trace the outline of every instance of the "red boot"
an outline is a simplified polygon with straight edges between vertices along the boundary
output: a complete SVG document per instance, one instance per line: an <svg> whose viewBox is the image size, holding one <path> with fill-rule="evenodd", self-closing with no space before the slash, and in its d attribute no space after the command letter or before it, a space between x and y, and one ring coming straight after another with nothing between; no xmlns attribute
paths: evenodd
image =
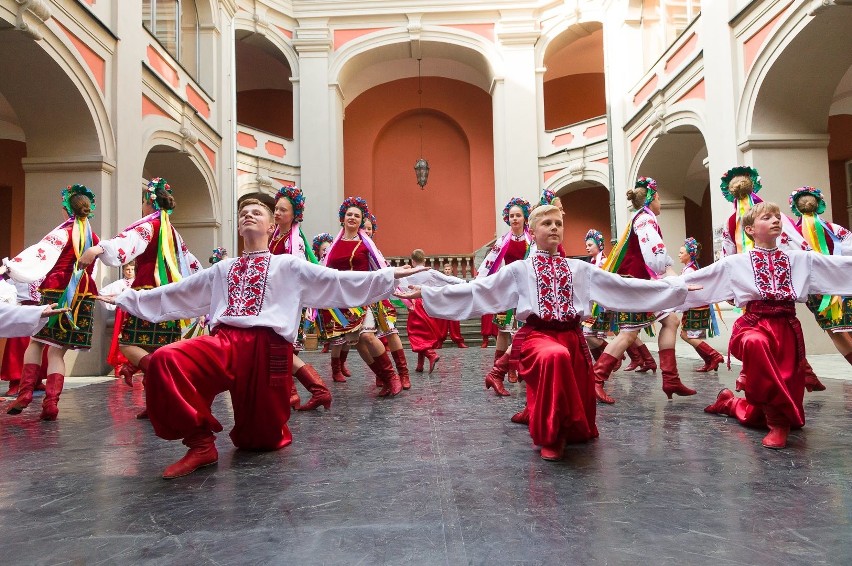
<svg viewBox="0 0 852 566"><path fill-rule="evenodd" d="M718 371L718 366L724 362L724 357L706 342L702 341L695 350L704 361L704 365L694 369L694 371L703 373L713 371Z"/></svg>
<svg viewBox="0 0 852 566"><path fill-rule="evenodd" d="M808 392L819 391L824 391L826 388L818 378L806 358L803 363L805 375L805 387Z"/></svg>
<svg viewBox="0 0 852 566"><path fill-rule="evenodd" d="M542 446L540 455L542 459L549 461L558 461L562 459L564 455L565 443L565 439L559 438L555 444L551 446Z"/></svg>
<svg viewBox="0 0 852 566"><path fill-rule="evenodd" d="M712 414L719 414L729 416L733 415L732 414L735 395L730 389L724 388L719 393L714 403L704 408L704 412Z"/></svg>
<svg viewBox="0 0 852 566"><path fill-rule="evenodd" d="M487 348L489 345L489 340L488 336L483 336L483 340L481 346L481 348Z"/></svg>
<svg viewBox="0 0 852 566"><path fill-rule="evenodd" d="M424 365L426 357L426 354L423 352L419 352L418 355L418 361L416 366L415 371L416 372L422 373L424 370Z"/></svg>
<svg viewBox="0 0 852 566"><path fill-rule="evenodd" d="M58 373L54 373L47 376L46 382L45 395L43 401L40 419L46 421L55 421L58 415L58 406L59 398L64 386L64 376Z"/></svg>
<svg viewBox="0 0 852 566"><path fill-rule="evenodd" d="M428 349L425 354L429 362L430 367L429 368L429 373L431 374L440 359L440 356L433 349Z"/></svg>
<svg viewBox="0 0 852 566"><path fill-rule="evenodd" d="M663 384L662 389L670 400L673 394L684 396L696 395L696 391L689 388L684 385L679 378L674 348L659 350L660 364L662 370Z"/></svg>
<svg viewBox="0 0 852 566"><path fill-rule="evenodd" d="M325 342L321 351L321 353L329 353L330 351L330 346L331 346L330 342Z"/></svg>
<svg viewBox="0 0 852 566"><path fill-rule="evenodd" d="M642 359L641 365L634 371L641 373L649 371L656 374L657 365L651 353L645 344L641 344L637 349Z"/></svg>
<svg viewBox="0 0 852 566"><path fill-rule="evenodd" d="M117 373L117 377L122 377L124 381L129 387L133 387L133 375L140 369L135 366L129 362L124 362L120 367Z"/></svg>
<svg viewBox="0 0 852 566"><path fill-rule="evenodd" d="M464 343L463 339L462 341L456 342L457 348L461 349L465 349L469 347Z"/></svg>
<svg viewBox="0 0 852 566"><path fill-rule="evenodd" d="M186 454L179 460L165 469L162 477L165 479L171 479L188 475L202 467L211 465L217 463L218 459L218 453L215 446L215 437L210 431L200 431L182 440L184 445L189 448Z"/></svg>
<svg viewBox="0 0 852 566"><path fill-rule="evenodd" d="M642 356L638 348L634 342L627 348L626 353L630 359L630 364L623 371L634 371L642 365Z"/></svg>
<svg viewBox="0 0 852 566"><path fill-rule="evenodd" d="M503 384L503 379L508 370L509 362L509 354L503 353L503 355L497 360L492 368L485 378L485 385L486 389L493 388L496 395L501 396L510 396L510 394L505 388Z"/></svg>
<svg viewBox="0 0 852 566"><path fill-rule="evenodd" d="M339 357L335 357L331 356L332 380L335 382L346 382L346 379L341 370L342 365Z"/></svg>
<svg viewBox="0 0 852 566"><path fill-rule="evenodd" d="M780 411L769 405L763 405L766 422L770 432L762 440L762 445L767 448L774 449L782 449L786 447L787 439L790 428L789 422L785 416Z"/></svg>
<svg viewBox="0 0 852 566"><path fill-rule="evenodd" d="M381 397L391 396L395 396L402 391L402 384L400 379L394 370L393 366L386 352L373 359L373 363L369 364L370 368L382 382L382 388L378 395Z"/></svg>
<svg viewBox="0 0 852 566"><path fill-rule="evenodd" d="M525 405L524 409L522 411L515 414L510 418L511 422L519 424L524 424L529 425L530 416L528 406Z"/></svg>
<svg viewBox="0 0 852 566"><path fill-rule="evenodd" d="M351 377L351 372L346 364L346 361L348 356L349 350L342 350L340 353L341 372L345 378Z"/></svg>
<svg viewBox="0 0 852 566"><path fill-rule="evenodd" d="M392 356L394 360L398 376L399 376L403 389L407 390L411 388L411 382L404 350L400 349L392 352Z"/></svg>
<svg viewBox="0 0 852 566"><path fill-rule="evenodd" d="M306 364L296 372L294 376L311 394L311 398L303 405L295 407L297 410L304 411L313 410L322 405L327 410L331 407L332 397L330 391L325 384L318 372L310 364Z"/></svg>
<svg viewBox="0 0 852 566"><path fill-rule="evenodd" d="M294 381L292 385L290 396L290 400L289 400L291 408L298 409L300 402L300 398Z"/></svg>
<svg viewBox="0 0 852 566"><path fill-rule="evenodd" d="M597 361L593 367L595 383L595 394L598 401L608 404L614 404L615 400L606 393L603 387L603 383L608 380L618 361L615 357L604 352Z"/></svg>
<svg viewBox="0 0 852 566"><path fill-rule="evenodd" d="M4 396L9 397L15 397L18 395L20 383L20 379L10 379L9 384L8 390Z"/></svg>
<svg viewBox="0 0 852 566"><path fill-rule="evenodd" d="M7 414L16 415L21 413L32 401L34 387L40 372L40 364L24 364L22 370L18 395L16 399L7 411Z"/></svg>

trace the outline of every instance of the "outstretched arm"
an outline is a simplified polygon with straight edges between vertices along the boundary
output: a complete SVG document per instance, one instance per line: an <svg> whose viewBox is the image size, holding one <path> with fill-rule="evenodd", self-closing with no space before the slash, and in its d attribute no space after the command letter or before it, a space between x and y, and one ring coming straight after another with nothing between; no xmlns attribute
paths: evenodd
<svg viewBox="0 0 852 566"><path fill-rule="evenodd" d="M148 321L155 322L193 318L208 314L211 306L213 278L217 270L211 268L196 273L176 283L172 283L148 290L137 291L132 289L126 291L115 298L115 304L133 315Z"/></svg>
<svg viewBox="0 0 852 566"><path fill-rule="evenodd" d="M440 288L423 286L420 291L426 312L432 317L449 320L462 320L496 312L502 312L518 306L519 295L516 271L512 266L507 266L492 275L465 283L445 286Z"/></svg>
<svg viewBox="0 0 852 566"><path fill-rule="evenodd" d="M366 305L391 297L397 284L395 280L418 273L427 268L413 268L409 267L385 268L371 272L349 271L339 271L324 266L290 258L287 264L282 266L280 272L289 275L296 271L298 279L296 283L301 290L300 299L302 305L311 308L340 308Z"/></svg>
<svg viewBox="0 0 852 566"><path fill-rule="evenodd" d="M37 332L45 324L47 319L45 317L60 312L53 309L54 305L46 307L41 305L27 306L22 306L12 305L4 302L0 302L0 337L7 337L5 338L31 336Z"/></svg>

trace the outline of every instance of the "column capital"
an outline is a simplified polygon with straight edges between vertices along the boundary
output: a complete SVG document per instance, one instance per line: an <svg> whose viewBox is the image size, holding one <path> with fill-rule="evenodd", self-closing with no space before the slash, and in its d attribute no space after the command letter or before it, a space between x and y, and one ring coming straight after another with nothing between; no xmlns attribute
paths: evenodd
<svg viewBox="0 0 852 566"><path fill-rule="evenodd" d="M299 26L295 28L292 44L300 56L307 53L320 54L329 54L333 49L333 33L327 24L327 20L320 20L299 22Z"/></svg>

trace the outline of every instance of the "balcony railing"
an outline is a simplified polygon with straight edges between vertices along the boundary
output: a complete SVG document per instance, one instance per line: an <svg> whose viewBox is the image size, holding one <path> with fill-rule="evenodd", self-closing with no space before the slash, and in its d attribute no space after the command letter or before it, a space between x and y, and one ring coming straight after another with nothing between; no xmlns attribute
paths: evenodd
<svg viewBox="0 0 852 566"><path fill-rule="evenodd" d="M545 134L549 140L549 146L544 147L544 155L548 155L561 150L569 150L599 142L607 138L607 130L606 115L593 118L554 130L548 131Z"/></svg>
<svg viewBox="0 0 852 566"><path fill-rule="evenodd" d="M240 152L279 163L293 165L293 158L287 156L294 153L294 140L285 138L240 124L237 125L237 147Z"/></svg>
<svg viewBox="0 0 852 566"><path fill-rule="evenodd" d="M474 255L454 255L449 254L445 255L431 255L426 257L426 265L441 272L445 264L450 263L452 270L451 275L467 280L473 279L475 272ZM385 257L385 259L394 267L410 264L410 258L406 256Z"/></svg>

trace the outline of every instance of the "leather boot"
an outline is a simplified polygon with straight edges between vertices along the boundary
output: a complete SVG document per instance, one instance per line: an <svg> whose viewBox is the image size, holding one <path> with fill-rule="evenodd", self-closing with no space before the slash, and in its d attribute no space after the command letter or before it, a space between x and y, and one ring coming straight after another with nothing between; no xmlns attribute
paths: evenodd
<svg viewBox="0 0 852 566"><path fill-rule="evenodd" d="M339 357L331 357L332 379L335 382L346 382L346 379L341 370L341 362Z"/></svg>
<svg viewBox="0 0 852 566"><path fill-rule="evenodd" d="M456 343L457 348L461 349L465 349L468 348L468 347L462 339L461 341L457 342Z"/></svg>
<svg viewBox="0 0 852 566"><path fill-rule="evenodd" d="M734 393L728 388L724 388L719 393L714 403L704 408L704 412L712 414L719 414L728 416L732 416L732 413L735 397Z"/></svg>
<svg viewBox="0 0 852 566"><path fill-rule="evenodd" d="M321 353L329 353L330 351L330 346L331 346L330 342L325 342L321 351Z"/></svg>
<svg viewBox="0 0 852 566"><path fill-rule="evenodd" d="M351 372L346 364L346 361L348 356L349 350L344 350L340 352L341 372L345 378L351 377Z"/></svg>
<svg viewBox="0 0 852 566"><path fill-rule="evenodd" d="M634 341L627 349L626 353L630 360L630 364L623 371L634 371L642 365L642 356L639 350L638 346L636 346Z"/></svg>
<svg viewBox="0 0 852 566"><path fill-rule="evenodd" d="M724 362L724 357L707 343L702 341L695 350L704 361L704 365L694 369L694 371L703 373L713 371L717 371L720 364Z"/></svg>
<svg viewBox="0 0 852 566"><path fill-rule="evenodd" d="M404 350L400 349L392 352L392 356L394 360L398 376L399 376L403 389L407 390L411 388L411 382Z"/></svg>
<svg viewBox="0 0 852 566"><path fill-rule="evenodd" d="M637 349L642 359L641 365L634 371L641 373L649 371L656 374L657 365L651 353L645 344L641 344Z"/></svg>
<svg viewBox="0 0 852 566"><path fill-rule="evenodd" d="M506 350L496 349L495 348L494 362L496 363L506 352Z"/></svg>
<svg viewBox="0 0 852 566"><path fill-rule="evenodd" d="M424 371L424 366L426 355L424 352L419 352L418 355L418 359L415 371L421 373Z"/></svg>
<svg viewBox="0 0 852 566"><path fill-rule="evenodd" d="M300 402L300 398L294 381L292 384L290 396L290 400L289 400L291 408L298 409Z"/></svg>
<svg viewBox="0 0 852 566"><path fill-rule="evenodd" d="M402 390L401 380L394 370L393 366L388 355L385 351L384 353L374 359L373 363L369 365L370 368L382 382L382 388L378 395L382 397L398 395Z"/></svg>
<svg viewBox="0 0 852 566"><path fill-rule="evenodd" d="M622 362L628 358L624 353L622 353L621 357L617 359L616 365L614 366L613 371L617 371L622 367ZM603 352L609 344L606 340L602 340L601 348L601 352ZM594 359L597 360L597 358Z"/></svg>
<svg viewBox="0 0 852 566"><path fill-rule="evenodd" d="M529 424L530 416L528 406L525 405L523 410L513 415L510 420L514 423L521 424Z"/></svg>
<svg viewBox="0 0 852 566"><path fill-rule="evenodd" d="M58 415L58 406L59 398L64 386L64 375L57 373L47 375L45 392L40 419L46 421L55 421Z"/></svg>
<svg viewBox="0 0 852 566"><path fill-rule="evenodd" d="M311 398L304 404L295 408L301 411L313 410L322 405L327 411L330 407L332 402L332 397L330 391L314 367L309 364L306 364L295 373L296 378L311 394Z"/></svg>
<svg viewBox="0 0 852 566"><path fill-rule="evenodd" d="M659 350L660 364L662 370L663 384L662 389L670 400L673 394L684 396L696 395L696 391L689 388L684 385L679 378L674 348Z"/></svg>
<svg viewBox="0 0 852 566"><path fill-rule="evenodd" d="M614 404L615 400L606 393L603 387L603 383L608 380L618 361L615 357L604 352L593 366L593 371L595 382L595 394L598 401L608 404Z"/></svg>
<svg viewBox="0 0 852 566"><path fill-rule="evenodd" d="M202 467L211 465L217 463L218 459L218 453L215 446L215 437L210 431L199 431L187 437L183 440L183 444L189 447L187 453L179 460L166 468L162 477L165 479L171 479L188 475Z"/></svg>
<svg viewBox="0 0 852 566"><path fill-rule="evenodd" d="M435 350L428 349L425 354L429 362L430 367L428 372L430 375L433 371L437 363L440 359L440 357Z"/></svg>
<svg viewBox="0 0 852 566"><path fill-rule="evenodd" d="M826 388L818 378L806 358L803 365L805 376L805 387L808 392L819 391L824 391Z"/></svg>
<svg viewBox="0 0 852 566"><path fill-rule="evenodd" d="M481 348L487 348L489 345L489 339L487 336L483 336L483 340L481 346Z"/></svg>
<svg viewBox="0 0 852 566"><path fill-rule="evenodd" d="M40 364L24 364L22 370L18 395L16 399L7 411L7 414L16 415L21 413L32 401L34 385L39 376L40 368Z"/></svg>
<svg viewBox="0 0 852 566"><path fill-rule="evenodd" d="M781 412L774 407L769 405L763 405L763 410L766 418L766 422L770 432L762 440L762 445L767 448L774 449L782 449L786 447L787 439L790 428L789 422L782 412Z"/></svg>
<svg viewBox="0 0 852 566"><path fill-rule="evenodd" d="M559 438L555 444L551 446L542 446L540 455L542 459L549 461L558 461L562 459L564 455L565 443L565 439Z"/></svg>
<svg viewBox="0 0 852 566"><path fill-rule="evenodd" d="M503 378L508 370L510 354L503 353L503 354L496 362L485 378L485 389L493 388L496 396L509 396L510 394L505 388L503 384Z"/></svg>
<svg viewBox="0 0 852 566"><path fill-rule="evenodd" d="M124 362L120 367L117 373L117 377L122 377L124 381L129 387L133 387L133 375L140 369L135 366L129 362Z"/></svg>
<svg viewBox="0 0 852 566"><path fill-rule="evenodd" d="M10 379L8 389L4 396L9 397L15 397L18 395L20 383L20 379Z"/></svg>

